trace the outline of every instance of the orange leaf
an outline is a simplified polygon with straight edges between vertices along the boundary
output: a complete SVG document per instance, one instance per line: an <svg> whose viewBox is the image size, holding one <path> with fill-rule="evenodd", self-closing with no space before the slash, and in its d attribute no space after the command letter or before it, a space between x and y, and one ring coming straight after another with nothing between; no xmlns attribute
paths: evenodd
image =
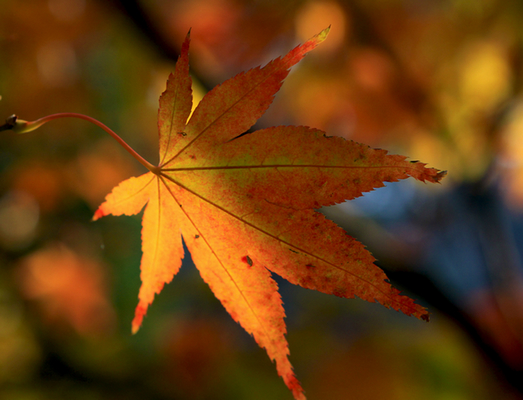
<svg viewBox="0 0 523 400"><path fill-rule="evenodd" d="M281 58L275 59L264 67L242 73L211 90L199 104L188 122L192 102L191 81L188 72L189 36L185 41L174 73L169 78L166 91L161 95L159 115L160 162L157 170L125 181L115 188L96 212L95 219L105 215L136 214L147 203L143 218L141 278L142 282L133 327L135 333L153 299L179 270L183 256L182 236L202 277L233 318L265 349L296 399L304 399L303 390L295 377L290 363L282 303L276 283L271 277L271 271L300 286L348 298L357 297L427 320L428 312L387 284L385 275L374 263L374 259L364 246L314 209L351 199L382 185L384 181L395 181L411 176L422 181L437 182L443 174L420 163L406 161L404 157L336 137L328 137L321 131L304 127L274 127L243 135L267 109L291 67L327 37L327 29Z"/></svg>

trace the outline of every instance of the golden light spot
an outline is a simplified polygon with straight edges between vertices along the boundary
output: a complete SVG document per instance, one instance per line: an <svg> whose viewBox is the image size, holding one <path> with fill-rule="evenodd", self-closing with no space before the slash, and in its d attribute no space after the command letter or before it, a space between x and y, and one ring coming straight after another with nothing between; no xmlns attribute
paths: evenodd
<svg viewBox="0 0 523 400"><path fill-rule="evenodd" d="M38 50L37 55L37 59L38 71L42 82L47 85L53 87L71 86L76 80L78 76L78 70L76 53L71 43L64 41L56 40L58 41L50 41L41 46Z"/></svg>
<svg viewBox="0 0 523 400"><path fill-rule="evenodd" d="M331 26L328 38L324 43L315 50L315 54L328 53L333 51L341 46L345 38L349 23L347 16L338 2L328 0L326 1L315 1L307 2L297 15L296 20L296 30L298 38L303 42L327 27Z"/></svg>
<svg viewBox="0 0 523 400"><path fill-rule="evenodd" d="M72 22L83 14L85 10L85 0L48 0L48 7L51 13L57 20L65 22Z"/></svg>
<svg viewBox="0 0 523 400"><path fill-rule="evenodd" d="M473 43L466 51L461 67L461 78L460 87L462 95L470 104L474 109L489 110L506 97L510 88L511 78L510 67L505 53L503 47L496 43L488 42Z"/></svg>

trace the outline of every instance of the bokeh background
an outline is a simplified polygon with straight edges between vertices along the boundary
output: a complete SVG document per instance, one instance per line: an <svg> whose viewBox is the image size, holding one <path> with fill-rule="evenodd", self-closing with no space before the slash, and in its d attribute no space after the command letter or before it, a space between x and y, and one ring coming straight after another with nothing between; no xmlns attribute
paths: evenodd
<svg viewBox="0 0 523 400"><path fill-rule="evenodd" d="M408 180L392 184L350 202L321 210L369 247L396 286L432 310L429 324L363 301L341 299L295 287L279 280L287 314L291 360L310 400L523 399L523 293L521 261L523 246L523 26L523 3L498 0L277 0L121 0L0 0L0 120L14 114L29 121L56 112L87 113L108 125L150 162L157 161L156 105L185 35L191 27L191 65L196 99L215 85L245 69L265 63L331 25L328 39L293 70L271 108L255 127L283 124L307 125L419 160L450 173L441 185L426 185ZM0 398L12 400L110 399L251 400L292 398L264 351L227 315L187 257L181 271L156 299L138 334L131 336L130 327L139 288L140 217L110 217L91 223L92 214L112 187L125 178L143 173L143 168L101 130L81 120L63 119L24 136L5 131L0 134Z"/></svg>

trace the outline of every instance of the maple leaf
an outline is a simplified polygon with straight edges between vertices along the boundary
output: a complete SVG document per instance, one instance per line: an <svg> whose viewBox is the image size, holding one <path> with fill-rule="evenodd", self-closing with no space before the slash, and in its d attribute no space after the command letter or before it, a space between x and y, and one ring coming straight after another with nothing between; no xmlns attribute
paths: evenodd
<svg viewBox="0 0 523 400"><path fill-rule="evenodd" d="M184 255L182 237L202 277L229 313L266 351L296 399L306 398L288 359L289 352L285 334L284 311L276 282L271 277L272 271L296 285L347 298L357 297L427 320L428 312L388 284L384 272L375 265L373 256L357 241L315 209L357 197L388 182L411 177L422 181L437 182L444 174L417 162L338 137L327 137L323 131L301 126L279 126L244 134L268 108L290 68L327 37L327 29L282 57L238 75L211 90L198 105L191 117L192 96L188 57L189 34L185 40L174 73L169 76L166 90L160 97L158 129L160 162L147 173L124 181L115 187L95 213L94 220L106 215L138 214L146 204L143 216L141 276L142 283L132 328L136 333L153 299L180 269Z"/></svg>

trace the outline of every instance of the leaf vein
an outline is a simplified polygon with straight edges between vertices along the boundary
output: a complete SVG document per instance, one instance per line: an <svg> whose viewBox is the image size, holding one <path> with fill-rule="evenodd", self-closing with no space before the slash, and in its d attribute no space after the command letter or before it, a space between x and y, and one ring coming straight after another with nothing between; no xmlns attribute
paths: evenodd
<svg viewBox="0 0 523 400"><path fill-rule="evenodd" d="M189 147L205 133L210 127L216 123L228 113L232 109L246 97L254 91L268 79L273 75L269 72L258 82L248 91L241 96L219 115L204 128L203 127L202 131L185 146L175 155L164 164L168 164L175 159ZM260 68L256 69L262 71L266 67ZM241 74L245 76L247 74ZM222 86L216 86L219 87L224 87Z"/></svg>
<svg viewBox="0 0 523 400"><path fill-rule="evenodd" d="M162 171L171 172L189 171L212 170L242 169L251 169L274 168L320 168L343 169L372 169L393 168L416 171L416 169L403 166L386 165L384 166L346 166L305 164L301 165L291 164L276 164L272 165L254 165L232 166L219 166L175 168L162 168Z"/></svg>
<svg viewBox="0 0 523 400"><path fill-rule="evenodd" d="M270 233L251 223L242 219L236 215L221 206L202 196L171 177L162 174L162 176L191 193L202 200L215 207L221 211L242 222L254 229L290 247L290 250L296 252L293 248L307 255L325 263L335 268L351 275L371 286L381 293L391 301L400 305L404 308L406 305L393 298L388 294L384 292L378 287L369 281L362 277L357 275L346 269L344 269L329 261L321 257L311 253L301 248L282 239L275 235ZM415 307L409 307L413 313L416 312Z"/></svg>
<svg viewBox="0 0 523 400"><path fill-rule="evenodd" d="M225 272L240 294L251 312L255 317L258 323L266 337L269 344L273 342L270 337L270 336L255 310L252 306L249 301L246 297L243 290L239 287L236 281L225 266L221 259L210 244L205 236L198 227L195 222L182 206L178 200L165 181L164 178L171 180L169 176L161 175L160 178L174 200L180 207L180 208L190 222L197 231L200 236L203 240L219 264ZM188 190L181 185L179 186L186 190Z"/></svg>

